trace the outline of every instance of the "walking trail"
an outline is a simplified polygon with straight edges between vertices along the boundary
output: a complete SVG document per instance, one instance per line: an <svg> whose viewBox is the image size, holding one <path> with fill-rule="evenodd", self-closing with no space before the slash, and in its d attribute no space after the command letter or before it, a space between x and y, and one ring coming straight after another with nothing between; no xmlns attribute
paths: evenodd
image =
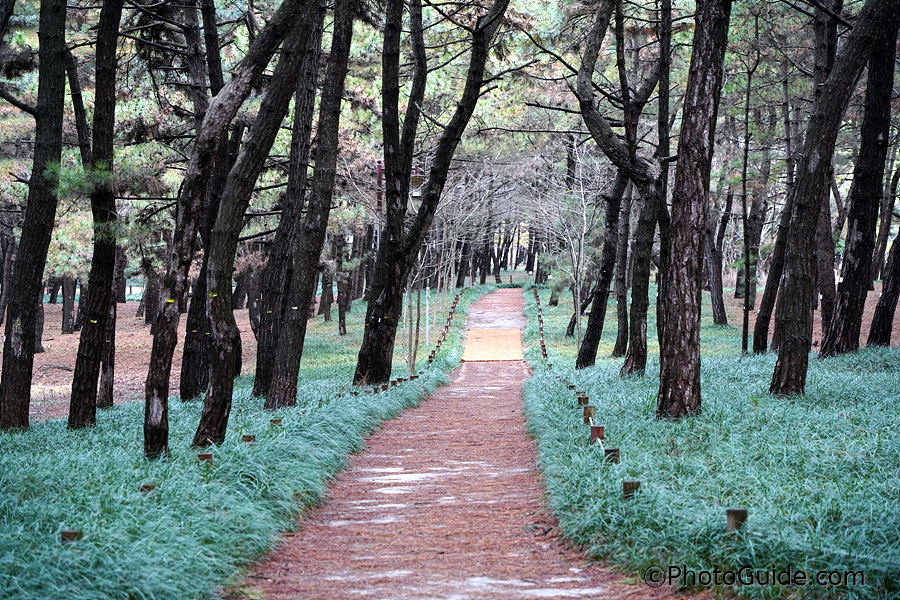
<svg viewBox="0 0 900 600"><path fill-rule="evenodd" d="M527 437L521 399L522 385L531 372L522 358L520 330L524 327L522 291L504 288L474 303L469 310L467 342L462 366L454 372L452 380L414 410L408 410L368 438L365 452L353 458L351 468L339 476L330 490L328 503L305 516L298 533L289 536L247 579L241 590L246 598L276 600L365 598L380 599L452 599L589 598L594 599L671 597L671 590L653 590L640 583L626 583L620 576L586 559L559 540L555 523L544 507L535 444Z"/></svg>

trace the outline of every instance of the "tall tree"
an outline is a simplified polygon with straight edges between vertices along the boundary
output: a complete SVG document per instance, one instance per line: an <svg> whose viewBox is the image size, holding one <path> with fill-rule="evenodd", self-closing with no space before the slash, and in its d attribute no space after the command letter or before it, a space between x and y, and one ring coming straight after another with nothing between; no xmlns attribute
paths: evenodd
<svg viewBox="0 0 900 600"><path fill-rule="evenodd" d="M831 159L844 112L860 75L887 23L884 15L895 8L892 0L867 0L860 13L812 111L801 154L788 234L782 296L783 309L779 325L782 331L779 353L770 386L770 393L782 396L803 394L805 390L815 302L815 233L823 197L822 191L827 186Z"/></svg>
<svg viewBox="0 0 900 600"><path fill-rule="evenodd" d="M900 232L893 241L883 274L883 288L873 318L866 346L890 346L894 317L900 293Z"/></svg>
<svg viewBox="0 0 900 600"><path fill-rule="evenodd" d="M273 242L269 248L263 279L257 351L256 370L252 395L256 397L264 397L268 394L277 354L282 321L293 302L290 293L293 259L292 248L305 205L307 190L307 177L316 94L318 71L326 9L324 3L319 10L313 34L309 39L309 46L305 55L295 94L287 188L282 203L282 212Z"/></svg>
<svg viewBox="0 0 900 600"><path fill-rule="evenodd" d="M480 97L485 80L486 63L493 39L510 0L495 0L488 9L477 17L473 26L464 26L471 37L470 59L462 95L451 118L444 128L436 147L419 209L409 229L404 224L408 201L413 149L419 114L415 99L424 97L426 63L420 11L414 2L410 4L413 57L416 71L401 132L399 120L399 55L402 5L398 0L391 0L386 11L382 99L386 173L385 202L387 218L376 261L374 277L369 294L363 341L359 353L353 381L357 384L384 382L390 378L395 339L403 302L403 295L410 271L431 225L446 182L454 154Z"/></svg>
<svg viewBox="0 0 900 600"><path fill-rule="evenodd" d="M213 174L204 196L199 228L200 244L204 250L199 271L192 288L192 300L188 308L183 355L179 380L179 390L182 401L194 400L204 392L208 383L209 371L208 357L210 349L205 299L207 295L206 286L209 242L212 228L218 212L219 199L227 180L227 176L237 157L243 130L242 126L234 126L226 143L221 144L214 159ZM191 81L191 97L194 108L196 127L199 128L208 108L209 98L205 92L207 79L210 95L215 97L224 85L215 5L211 0L202 0L200 10L203 22L203 42L201 47L200 30L196 7L191 4L184 5L184 31L187 50L186 60ZM206 58L204 69L203 58L204 53Z"/></svg>
<svg viewBox="0 0 900 600"><path fill-rule="evenodd" d="M622 374L642 373L646 365L647 353L646 330L646 320L649 298L650 261L655 227L660 213L660 198L659 189L661 173L660 169L639 155L630 152L626 143L622 142L598 109L594 101L592 79L602 41L605 36L616 0L603 0L597 9L594 24L588 36L578 75L576 92L582 117L596 144L617 168L627 174L638 190L644 202L638 221L635 237L630 337L625 363L622 368Z"/></svg>
<svg viewBox="0 0 900 600"><path fill-rule="evenodd" d="M849 196L848 231L841 278L838 289L836 310L829 324L823 321L824 336L821 349L821 357L858 350L865 301L871 279L871 266L878 216L883 190L884 167L887 153L893 83L894 62L900 18L900 10L895 10L885 18L891 22L884 30L869 61L864 115L861 127L861 142Z"/></svg>
<svg viewBox="0 0 900 600"><path fill-rule="evenodd" d="M73 378L68 421L68 428L73 429L94 425L96 420L97 394L101 362L107 332L106 327L110 314L110 302L115 274L117 238L116 225L118 220L114 184L114 142L116 91L117 43L124 0L104 0L98 21L95 61L96 70L91 172L94 182L90 197L94 228L93 253L89 278L90 294L80 302L85 306L85 315L80 337Z"/></svg>
<svg viewBox="0 0 900 600"><path fill-rule="evenodd" d="M40 5L39 22L40 31L38 93L36 107L27 107L35 119L35 141L25 216L14 269L11 275L3 355L2 377L0 381L0 429L27 428L30 399L35 341L35 322L38 305L36 301L41 295L42 279L57 208L58 169L61 156L64 95L66 78L64 54L65 42L66 3L61 0L43 0Z"/></svg>
<svg viewBox="0 0 900 600"><path fill-rule="evenodd" d="M214 159L225 132L245 99L259 79L281 42L292 28L300 24L310 22L318 5L317 0L285 0L254 41L241 63L233 70L232 77L211 103L196 137L179 196L179 207L172 242L169 246L166 263L166 274L162 283L164 301L155 321L153 343L145 391L144 453L149 457L157 457L168 452L168 406L169 384L173 354L177 341L177 329L180 318L179 301L186 292L190 266L192 262L203 197L210 177Z"/></svg>
<svg viewBox="0 0 900 600"><path fill-rule="evenodd" d="M706 217L714 139L732 0L698 0L695 15L695 34L685 95L672 202L672 230L670 255L679 258L668 262L668 281L665 291L666 322L660 352L660 387L657 399L657 418L681 417L697 411L701 404L700 365L700 314L702 290L703 237L705 233Z"/></svg>
<svg viewBox="0 0 900 600"><path fill-rule="evenodd" d="M324 242L332 203L338 151L341 104L348 67L353 28L354 9L349 0L338 0L335 5L334 29L324 85L321 96L317 129L317 146L315 154L315 169L305 213L292 242L293 261L289 297L293 303L283 318L274 371L264 406L269 409L296 404L297 382L307 326L307 308L314 299L319 272L318 265Z"/></svg>
<svg viewBox="0 0 900 600"><path fill-rule="evenodd" d="M232 283L236 250L246 211L257 179L265 163L286 114L300 71L313 23L310 19L301 24L288 35L247 140L242 147L234 165L229 173L221 198L217 218L210 237L207 277L207 309L211 347L209 383L201 417L193 442L194 447L222 443L226 432L233 392L233 382L240 369L241 340L232 309Z"/></svg>

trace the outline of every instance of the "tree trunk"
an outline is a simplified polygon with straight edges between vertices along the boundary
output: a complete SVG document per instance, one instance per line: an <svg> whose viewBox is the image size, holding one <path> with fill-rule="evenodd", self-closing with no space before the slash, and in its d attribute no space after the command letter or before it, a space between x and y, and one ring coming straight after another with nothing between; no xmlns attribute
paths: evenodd
<svg viewBox="0 0 900 600"><path fill-rule="evenodd" d="M82 294L80 308L84 306L84 315L73 377L68 423L68 429L76 429L94 425L96 421L97 393L110 309L110 298L113 294L116 262L117 223L116 192L113 188L111 177L98 177L90 196L94 230L93 252L89 277L90 295ZM119 28L124 0L103 0L97 31L94 115L91 170L96 174L113 172L113 166L117 56L116 51ZM115 297L111 303L115 310Z"/></svg>
<svg viewBox="0 0 900 600"><path fill-rule="evenodd" d="M633 186L629 184L619 219L618 246L617 244L616 261L615 290L617 307L617 334L612 356L619 357L626 355L629 336L628 303L628 285L627 281L629 257L630 239L630 229L631 209L633 201Z"/></svg>
<svg viewBox="0 0 900 600"><path fill-rule="evenodd" d="M89 288L84 280L78 281L79 292L77 299L74 322L73 326L75 331L81 331L84 321L84 315L88 300L89 292Z"/></svg>
<svg viewBox="0 0 900 600"><path fill-rule="evenodd" d="M883 282L882 293L877 304L867 342L869 347L890 345L894 318L898 300L900 296L900 233L898 233L892 244L889 256L883 271Z"/></svg>
<svg viewBox="0 0 900 600"><path fill-rule="evenodd" d="M860 148L848 201L850 205L848 220L848 231L842 271L842 280L838 287L836 313L827 324L823 321L824 337L821 349L821 357L858 350L863 313L871 275L872 253L874 249L878 214L883 188L884 168L887 151L891 109L890 105L897 35L900 24L900 11L894 11L886 18L890 21L869 60L864 117L862 122Z"/></svg>
<svg viewBox="0 0 900 600"><path fill-rule="evenodd" d="M681 417L699 411L701 403L700 374L700 312L702 292L702 262L701 241L705 232L706 211L718 105L721 88L731 6L731 0L699 0L695 14L695 34L684 104L672 204L672 224L671 255L679 258L668 262L668 283L665 291L666 319L660 353L660 386L657 402L657 418Z"/></svg>
<svg viewBox="0 0 900 600"><path fill-rule="evenodd" d="M603 0L597 10L595 22L588 38L582 64L579 70L577 92L582 117L595 142L615 166L626 173L638 189L644 201L636 231L634 252L635 256L629 347L621 374L643 373L647 360L646 337L646 320L649 298L650 257L656 223L660 214L659 171L620 141L608 122L600 113L594 104L592 78L602 40L605 35L616 0Z"/></svg>
<svg viewBox="0 0 900 600"><path fill-rule="evenodd" d="M320 298L318 314L320 315L324 315L324 322L331 322L331 309L334 302L333 283L333 275L326 269L322 275L322 293Z"/></svg>
<svg viewBox="0 0 900 600"><path fill-rule="evenodd" d="M725 205L718 224L718 229L714 232L709 223L707 229L705 243L714 322L718 325L727 325L727 316L725 312L723 282L723 255L724 239L733 204L734 193L730 189L726 196Z"/></svg>
<svg viewBox="0 0 900 600"><path fill-rule="evenodd" d="M196 138L179 196L179 207L175 228L175 235L169 248L166 264L167 270L163 286L166 299L180 299L186 291L187 275L192 262L201 205L209 179L213 162L224 132L268 64L270 59L287 33L299 23L308 22L318 4L313 0L285 0L254 41L241 63L235 68L232 77L212 102ZM167 302L157 321L145 390L144 452L149 457L157 457L168 453L168 408L167 404L172 357L177 341L177 333L180 313L176 304Z"/></svg>
<svg viewBox="0 0 900 600"><path fill-rule="evenodd" d="M61 277L62 293L63 298L62 305L62 310L61 333L65 335L73 334L75 331L74 323L75 313L75 299L77 282L71 275L65 274Z"/></svg>
<svg viewBox="0 0 900 600"><path fill-rule="evenodd" d="M46 352L42 344L42 340L45 317L44 308L42 300L42 292L39 298L38 297L36 315L35 319L34 340L34 353L36 354Z"/></svg>
<svg viewBox="0 0 900 600"><path fill-rule="evenodd" d="M306 213L299 225L299 230L293 241L293 269L289 294L292 304L283 317L274 371L264 406L269 409L296 404L297 381L307 326L306 306L315 295L315 286L318 276L319 259L325 239L335 180L341 103L347 71L353 26L353 9L347 0L338 0L335 5L334 30L323 90L320 103L314 173Z"/></svg>
<svg viewBox="0 0 900 600"><path fill-rule="evenodd" d="M58 0L45 0L40 3L39 27L42 33L39 51L38 97L35 113L36 126L32 168L25 215L16 264L11 276L3 354L2 378L0 382L0 429L27 428L32 378L35 324L37 305L34 301L42 290L43 274L57 207L56 191L58 174L50 166L59 163L61 157L65 70L64 65L66 4Z"/></svg>
<svg viewBox="0 0 900 600"><path fill-rule="evenodd" d="M898 166L891 179L889 188L882 199L878 235L873 257L871 278L873 282L882 275L882 271L885 264L885 255L887 251L887 244L889 236L898 189L898 183L900 183L900 166Z"/></svg>
<svg viewBox="0 0 900 600"><path fill-rule="evenodd" d="M814 284L815 232L821 207L822 189L826 187L830 163L842 117L859 77L886 25L884 15L893 8L890 0L867 0L822 91L820 101L814 105L805 137L787 242L786 261L782 297L784 307L781 319L782 339L769 393L780 396L804 394L812 330L814 298Z"/></svg>
<svg viewBox="0 0 900 600"><path fill-rule="evenodd" d="M492 41L508 4L508 0L494 0L487 12L481 16L471 31L471 53L464 89L455 111L438 140L418 211L408 231L403 235L418 110L410 100L400 136L399 117L399 20L391 32L390 42L386 24L383 69L384 86L383 93L385 156L388 176L387 227L388 234L379 251L371 300L367 308L366 324L353 381L357 384L384 382L390 378L395 337L402 303L402 294L411 269L431 225L446 182L454 154L481 95L487 60ZM411 25L416 73L410 98L420 98L424 95L426 64L419 1L411 3ZM395 16L402 14L402 3L391 1L391 14Z"/></svg>
<svg viewBox="0 0 900 600"><path fill-rule="evenodd" d="M220 199L229 172L237 157L244 129L242 124L231 126L231 132L224 143L217 148L212 169L213 174L202 199L199 233L203 252L198 275L193 283L190 304L188 310L179 385L179 392L182 402L198 398L207 388L209 376L209 358L210 348L208 318L206 310L208 260L211 231L217 217ZM215 7L211 0L201 0L201 11L203 22L203 46L206 51L206 69L203 68L199 26L194 6L184 6L186 20L189 24L185 35L191 49L188 59L191 77L197 90L202 90L208 74L211 95L216 96L224 86ZM205 94L191 93L196 115L205 115L208 109L208 99ZM198 119L197 127L202 126L202 119Z"/></svg>
<svg viewBox="0 0 900 600"><path fill-rule="evenodd" d="M334 237L332 252L335 262L335 276L337 288L338 324L338 332L341 336L346 335L346 317L350 304L351 298L350 298L348 278L353 274L343 272L343 261L345 249L345 232L339 231Z"/></svg>
<svg viewBox="0 0 900 600"><path fill-rule="evenodd" d="M211 233L207 278L207 313L209 320L211 350L208 388L199 424L193 440L193 446L202 447L223 442L226 434L233 393L234 378L239 374L241 339L234 318L232 300L232 276L238 241L254 186L286 114L300 71L314 19L308 18L300 23L285 39L284 45L249 135L229 173L222 196L216 221Z"/></svg>
<svg viewBox="0 0 900 600"><path fill-rule="evenodd" d="M785 143L786 201L781 216L767 276L767 280L757 313L753 337L753 354L761 354L767 351L770 324L773 310L775 307L784 268L787 239L792 211L795 185L794 180L793 127L791 119L788 86L788 61L783 61L782 66L782 86L783 98L782 107L785 130Z"/></svg>
<svg viewBox="0 0 900 600"><path fill-rule="evenodd" d="M112 407L114 403L115 357L115 341L118 302L116 296L116 291L121 288L120 281L124 280L124 271L121 275L117 273L112 284L112 288L109 303L109 312L106 323L101 360L100 380L97 397L97 408L105 408ZM124 249L117 247L117 262L124 254Z"/></svg>
<svg viewBox="0 0 900 600"><path fill-rule="evenodd" d="M0 325L3 325L6 315L6 310L10 293L11 276L13 271L17 247L14 235L4 235L0 241L3 249L3 266L0 275L2 275L2 290L0 290Z"/></svg>
<svg viewBox="0 0 900 600"><path fill-rule="evenodd" d="M592 294L592 307L585 330L584 335L576 360L576 370L594 365L602 333L606 314L608 299L616 262L619 229L618 222L621 211L622 198L628 183L628 177L620 170L606 199L607 204L602 259L597 283Z"/></svg>

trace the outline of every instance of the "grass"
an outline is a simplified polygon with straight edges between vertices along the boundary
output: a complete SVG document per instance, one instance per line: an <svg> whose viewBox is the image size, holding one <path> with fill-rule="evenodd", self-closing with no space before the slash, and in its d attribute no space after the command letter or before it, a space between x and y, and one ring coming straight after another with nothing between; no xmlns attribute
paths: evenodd
<svg viewBox="0 0 900 600"><path fill-rule="evenodd" d="M612 303L597 366L576 372L573 368L575 345L562 336L572 305L546 309L547 291L541 294L552 372L541 366L533 295L527 293L529 360L536 364L536 376L525 386L526 406L531 430L538 442L549 502L570 540L638 577L653 567L683 566L694 571L737 570L746 566L754 570L833 571L832 583L849 573L863 573L865 584L854 578L836 585L721 585L715 593L750 598L900 598L900 488L900 418L897 407L900 378L900 351L895 349L866 350L833 359L811 359L806 396L781 400L766 393L776 356L740 357L740 330L703 323L702 415L677 421L657 421L654 416L659 373L654 324L648 327L651 359L646 376L619 378L620 359L608 358L615 335L615 307ZM606 446L620 447L621 463L605 463L601 448L588 446L588 432L581 419L569 381L588 394L597 410L597 423L606 425ZM730 507L748 508L749 518L739 534L725 533L725 510ZM622 499L622 480L642 481L635 500ZM703 587L695 579L686 581L688 587Z"/></svg>
<svg viewBox="0 0 900 600"><path fill-rule="evenodd" d="M432 366L420 379L377 395L341 395L351 377L360 333L340 339L335 332L337 324L315 325L309 336L301 372L297 406L272 413L261 410L262 400L251 398L252 378L238 378L226 443L213 449L213 465L201 463L189 445L202 405L174 400L170 405L170 458L149 462L142 457L143 406L137 402L101 411L96 428L67 432L63 419L38 423L26 431L0 434L0 599L197 599L218 597L240 578L241 568L265 554L299 513L320 502L331 478L347 464L348 454L362 449L365 435L405 408L414 406L447 378L461 356L460 328L467 306L485 290L477 288L465 293L451 333ZM75 543L61 544L60 530L81 529L84 537ZM361 330L362 311L354 308L349 330ZM256 444L244 444L239 440L244 433L257 435ZM150 493L138 491L142 483L156 484ZM283 417L282 427L271 427L271 417ZM394 373L405 373L405 365L397 361Z"/></svg>

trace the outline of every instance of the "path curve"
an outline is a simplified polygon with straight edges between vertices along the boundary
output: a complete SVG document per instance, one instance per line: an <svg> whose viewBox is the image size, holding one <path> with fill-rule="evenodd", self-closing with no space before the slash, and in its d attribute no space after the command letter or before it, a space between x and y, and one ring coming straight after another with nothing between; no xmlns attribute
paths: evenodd
<svg viewBox="0 0 900 600"><path fill-rule="evenodd" d="M351 468L339 476L330 490L328 503L306 515L297 534L292 534L247 579L242 591L246 598L274 600L363 598L382 599L445 599L461 600L539 598L657 598L665 594L640 584L626 584L620 576L589 562L559 541L555 522L544 508L534 443L527 437L521 399L522 385L531 372L524 361L466 362L454 372L451 383L439 389L417 409L408 410L366 439L366 452L353 457ZM474 328L523 328L521 289L503 289L481 299L469 309L468 325Z"/></svg>

